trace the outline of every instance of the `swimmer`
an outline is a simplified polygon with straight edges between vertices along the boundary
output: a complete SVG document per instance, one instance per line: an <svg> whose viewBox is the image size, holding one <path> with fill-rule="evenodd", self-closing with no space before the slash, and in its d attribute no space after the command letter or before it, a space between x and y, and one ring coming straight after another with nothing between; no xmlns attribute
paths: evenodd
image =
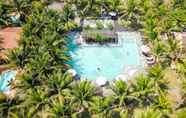
<svg viewBox="0 0 186 118"><path fill-rule="evenodd" d="M97 70L100 71L101 71L101 66L98 66Z"/></svg>

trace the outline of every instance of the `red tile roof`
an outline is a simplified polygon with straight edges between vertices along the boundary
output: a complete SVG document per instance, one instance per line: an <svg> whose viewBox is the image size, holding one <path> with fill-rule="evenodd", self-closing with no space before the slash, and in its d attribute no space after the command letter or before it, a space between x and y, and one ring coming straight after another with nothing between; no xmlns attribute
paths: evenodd
<svg viewBox="0 0 186 118"><path fill-rule="evenodd" d="M0 31L0 38L4 39L2 40L2 44L0 44L2 48L7 49L12 49L17 47L18 45L18 40L20 37L21 28L19 27L7 27L9 28L5 28L1 30Z"/></svg>

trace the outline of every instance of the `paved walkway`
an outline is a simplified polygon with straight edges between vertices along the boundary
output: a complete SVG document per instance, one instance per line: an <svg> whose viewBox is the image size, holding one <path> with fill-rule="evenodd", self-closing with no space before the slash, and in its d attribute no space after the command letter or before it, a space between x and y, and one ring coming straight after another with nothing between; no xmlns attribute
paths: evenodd
<svg viewBox="0 0 186 118"><path fill-rule="evenodd" d="M114 21L115 29L117 32L127 31L127 29L126 29L117 22L119 21Z"/></svg>
<svg viewBox="0 0 186 118"><path fill-rule="evenodd" d="M0 44L2 48L7 49L12 49L17 47L18 46L18 42L17 42L20 37L20 33L21 29L20 27L10 27L0 30L0 37L2 40L1 44Z"/></svg>

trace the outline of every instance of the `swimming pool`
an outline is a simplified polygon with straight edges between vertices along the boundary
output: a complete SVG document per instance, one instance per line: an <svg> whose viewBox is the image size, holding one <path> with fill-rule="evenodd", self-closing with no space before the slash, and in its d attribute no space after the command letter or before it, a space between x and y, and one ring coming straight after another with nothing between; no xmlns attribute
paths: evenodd
<svg viewBox="0 0 186 118"><path fill-rule="evenodd" d="M9 86L8 86L10 81L16 76L16 71L5 71L7 72L3 72L0 76L0 92L5 92L9 90Z"/></svg>
<svg viewBox="0 0 186 118"><path fill-rule="evenodd" d="M118 74L125 73L126 69L130 67L137 68L142 68L143 64L139 51L140 42L141 38L139 33L133 32L120 32L122 33L118 33L119 41L120 39L121 44L117 46L106 45L102 45L102 46L98 45L90 46L92 45L85 46L83 45L79 46L73 43L68 43L69 45L68 46L70 50L70 53L69 53L72 57L72 61L68 63L78 72L78 74L85 78L89 80L94 80L98 77L102 76L110 80L114 79ZM72 41L74 37L71 36Z"/></svg>

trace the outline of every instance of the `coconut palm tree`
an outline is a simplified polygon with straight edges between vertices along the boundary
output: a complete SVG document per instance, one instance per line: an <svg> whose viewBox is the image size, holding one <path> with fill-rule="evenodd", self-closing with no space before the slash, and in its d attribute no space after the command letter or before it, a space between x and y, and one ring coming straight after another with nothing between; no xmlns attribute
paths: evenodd
<svg viewBox="0 0 186 118"><path fill-rule="evenodd" d="M27 92L25 96L24 101L19 105L23 108L25 108L29 110L31 108L36 109L33 114L35 114L39 113L42 109L46 109L46 104L47 106L49 102L49 98L47 89L43 87L34 87L36 88L32 88L26 91Z"/></svg>
<svg viewBox="0 0 186 118"><path fill-rule="evenodd" d="M127 105L129 105L131 101L136 100L136 99L135 97L131 95L131 93L129 89L129 86L124 81L120 80L118 81L117 81L114 83L113 84L111 87L112 91L113 89L114 94L113 96L116 103L114 104L118 105L115 107L123 108L127 108Z"/></svg>
<svg viewBox="0 0 186 118"><path fill-rule="evenodd" d="M123 6L124 4L124 2L122 0L109 0L104 2L101 4L105 4L105 6L107 6L106 10L107 8L107 12L114 12L120 15L121 15L123 9L124 10Z"/></svg>
<svg viewBox="0 0 186 118"><path fill-rule="evenodd" d="M20 109L13 112L9 112L8 117L19 118L31 118L35 117L35 116L34 112L37 110L33 107L26 109Z"/></svg>
<svg viewBox="0 0 186 118"><path fill-rule="evenodd" d="M165 45L166 44L161 41L156 39L157 40L154 40L152 44L153 46L153 50L152 48L153 52L154 56L155 54L156 60L159 64L160 61L160 63L163 62L164 62L165 58L167 55L167 46Z"/></svg>
<svg viewBox="0 0 186 118"><path fill-rule="evenodd" d="M183 31L184 27L185 29L186 24L186 20L185 15L186 11L182 9L185 9L183 8L174 8L176 9L172 10L170 17L170 18L172 21L173 22L172 25L173 28L171 29L174 31Z"/></svg>
<svg viewBox="0 0 186 118"><path fill-rule="evenodd" d="M87 110L90 105L93 101L93 97L97 96L98 95L98 91L96 87L91 83L85 80L86 81L77 82L73 84L75 85L72 85L71 93L72 95L72 101L74 105L74 106L79 114L81 114L89 111L87 111Z"/></svg>
<svg viewBox="0 0 186 118"><path fill-rule="evenodd" d="M73 105L71 99L69 99L66 97L64 97L59 94L60 95L55 96L51 98L48 111L49 117L55 118L58 117L65 117L76 116L76 113L75 113Z"/></svg>
<svg viewBox="0 0 186 118"><path fill-rule="evenodd" d="M138 112L137 109L135 113L134 111L134 118L161 118L161 113L151 108L148 108L144 109L141 110L140 108Z"/></svg>
<svg viewBox="0 0 186 118"><path fill-rule="evenodd" d="M170 60L175 62L179 57L180 59L181 53L182 49L181 51L181 46L178 41L178 40L175 39L173 35L169 34L171 35L168 35L168 43L167 41L168 46L166 47L168 47L167 52L168 50L168 55L170 59Z"/></svg>
<svg viewBox="0 0 186 118"><path fill-rule="evenodd" d="M12 112L13 112L18 110L18 106L21 102L19 98L19 96L15 96L14 98L5 97L4 95L5 98L3 98L7 100L3 101L0 101L0 117L7 117L11 111Z"/></svg>
<svg viewBox="0 0 186 118"><path fill-rule="evenodd" d="M166 96L165 92L159 91L159 95L160 94L158 98L153 102L153 105L154 109L159 109L163 116L168 117L168 116L172 110L170 104L171 103L167 97Z"/></svg>
<svg viewBox="0 0 186 118"><path fill-rule="evenodd" d="M148 76L151 78L156 79L158 80L163 78L165 74L165 72L160 64L156 64L156 65L150 68L148 72Z"/></svg>
<svg viewBox="0 0 186 118"><path fill-rule="evenodd" d="M138 5L137 0L128 0L124 1L124 3L123 8L120 9L125 9L121 11L124 11L120 13L121 18L124 19L128 21L130 21L130 26L135 29L139 29L140 28L139 25L139 19L138 21L139 17L139 11L137 7Z"/></svg>
<svg viewBox="0 0 186 118"><path fill-rule="evenodd" d="M93 4L93 0L87 1L89 0L74 0L73 2L75 5L77 10L80 10L78 11L79 13L77 14L82 13L87 15L90 9L88 8L91 8Z"/></svg>
<svg viewBox="0 0 186 118"><path fill-rule="evenodd" d="M24 68L24 66L26 63L26 56L24 56L25 52L23 52L20 48L16 48L18 49L11 50L8 54L7 56L8 60L9 63L7 63L14 67L18 66L16 67L20 68Z"/></svg>
<svg viewBox="0 0 186 118"><path fill-rule="evenodd" d="M48 81L47 80L48 88L51 96L52 95L59 94L59 93L65 96L69 95L70 93L70 84L72 83L73 79L71 76L62 74L59 70L58 72L54 72L55 74L50 75Z"/></svg>
<svg viewBox="0 0 186 118"><path fill-rule="evenodd" d="M166 82L168 81L164 79L165 71L161 65L159 64L157 64L155 65L148 70L148 77L152 79L153 79L154 83L154 84L156 87L156 89L161 89L162 90L167 89L167 86L166 86L168 82Z"/></svg>
<svg viewBox="0 0 186 118"><path fill-rule="evenodd" d="M178 62L176 64L176 68L177 72L178 72L184 76L185 78L186 76L186 59L185 58L178 60Z"/></svg>
<svg viewBox="0 0 186 118"><path fill-rule="evenodd" d="M83 28L83 22L84 18L88 17L86 16L92 17L98 14L99 14L100 10L101 11L99 6L100 6L99 2L96 0L73 0L73 2L72 2L74 5L76 10L75 13L77 16L75 16L80 18L80 24L81 26L79 27Z"/></svg>
<svg viewBox="0 0 186 118"><path fill-rule="evenodd" d="M65 5L62 12L62 17L64 25L65 32L66 31L68 31L72 29L76 28L76 26L74 22L73 21L74 17L74 13L69 5Z"/></svg>
<svg viewBox="0 0 186 118"><path fill-rule="evenodd" d="M176 7L184 7L185 3L185 1L183 0L173 0L174 4L173 3L174 7L173 5L174 9Z"/></svg>
<svg viewBox="0 0 186 118"><path fill-rule="evenodd" d="M4 1L0 1L0 17L1 15L0 20L0 28L5 27L3 26L7 26L11 24L11 20L9 15L12 10L12 6L11 5L7 5L2 2Z"/></svg>
<svg viewBox="0 0 186 118"><path fill-rule="evenodd" d="M181 81L181 86L179 86L179 87L181 91L180 94L181 92L180 97L181 95L181 99L178 103L177 105L176 103L176 108L175 106L174 110L181 110L182 112L182 108L184 110L186 103L186 91L185 93L186 87L186 82L185 78L180 77ZM180 74L180 76L181 76L181 75ZM180 113L180 115L181 115L181 114Z"/></svg>
<svg viewBox="0 0 186 118"><path fill-rule="evenodd" d="M176 113L176 118L184 118L186 115L186 109L184 108L182 109Z"/></svg>
<svg viewBox="0 0 186 118"><path fill-rule="evenodd" d="M144 106L151 104L152 104L153 101L156 97L156 88L155 88L153 80L152 80L146 76L142 75L140 75L136 77L134 83L130 86L132 86L131 90L132 88L132 96L134 96L140 100L138 100L139 104L139 105Z"/></svg>
<svg viewBox="0 0 186 118"><path fill-rule="evenodd" d="M30 10L32 3L31 5L32 1L30 0L13 0L13 6L16 12L18 12L20 15L20 20L24 22L25 22L26 18L26 16L31 12L31 8Z"/></svg>
<svg viewBox="0 0 186 118"><path fill-rule="evenodd" d="M156 28L158 20L159 19L154 18L156 17L151 16L147 16L145 19L143 27L145 27L141 30L145 33L146 38L151 42L157 39L158 35L158 31L157 33Z"/></svg>
<svg viewBox="0 0 186 118"><path fill-rule="evenodd" d="M11 54L10 59L14 59L14 62L19 66L20 64L21 68L25 67L27 63L33 62L33 64L30 64L30 68L28 63L27 67L33 70L37 70L38 72L37 73L45 68L45 74L51 69L52 69L54 65L59 65L57 66L65 71L65 70L69 67L64 63L70 59L65 53L67 49L64 45L66 40L62 38L59 33L64 30L62 26L63 21L61 21L55 22L53 19L60 15L59 14L49 11L48 17L46 12L38 13L34 14L28 18L28 22L23 29L24 30L24 34L20 43L22 47L13 51L12 52L12 56ZM41 66L37 64L37 61L40 62ZM48 67L44 64L49 63ZM45 22L44 18L49 20ZM28 29L32 29L33 30L28 30ZM61 68L62 66L63 64L63 68Z"/></svg>
<svg viewBox="0 0 186 118"><path fill-rule="evenodd" d="M112 114L112 108L113 110L112 105L114 99L112 98L114 97L105 97L107 98L100 97L96 96L98 97L94 97L93 100L93 101L90 105L89 109L93 117L110 117Z"/></svg>

